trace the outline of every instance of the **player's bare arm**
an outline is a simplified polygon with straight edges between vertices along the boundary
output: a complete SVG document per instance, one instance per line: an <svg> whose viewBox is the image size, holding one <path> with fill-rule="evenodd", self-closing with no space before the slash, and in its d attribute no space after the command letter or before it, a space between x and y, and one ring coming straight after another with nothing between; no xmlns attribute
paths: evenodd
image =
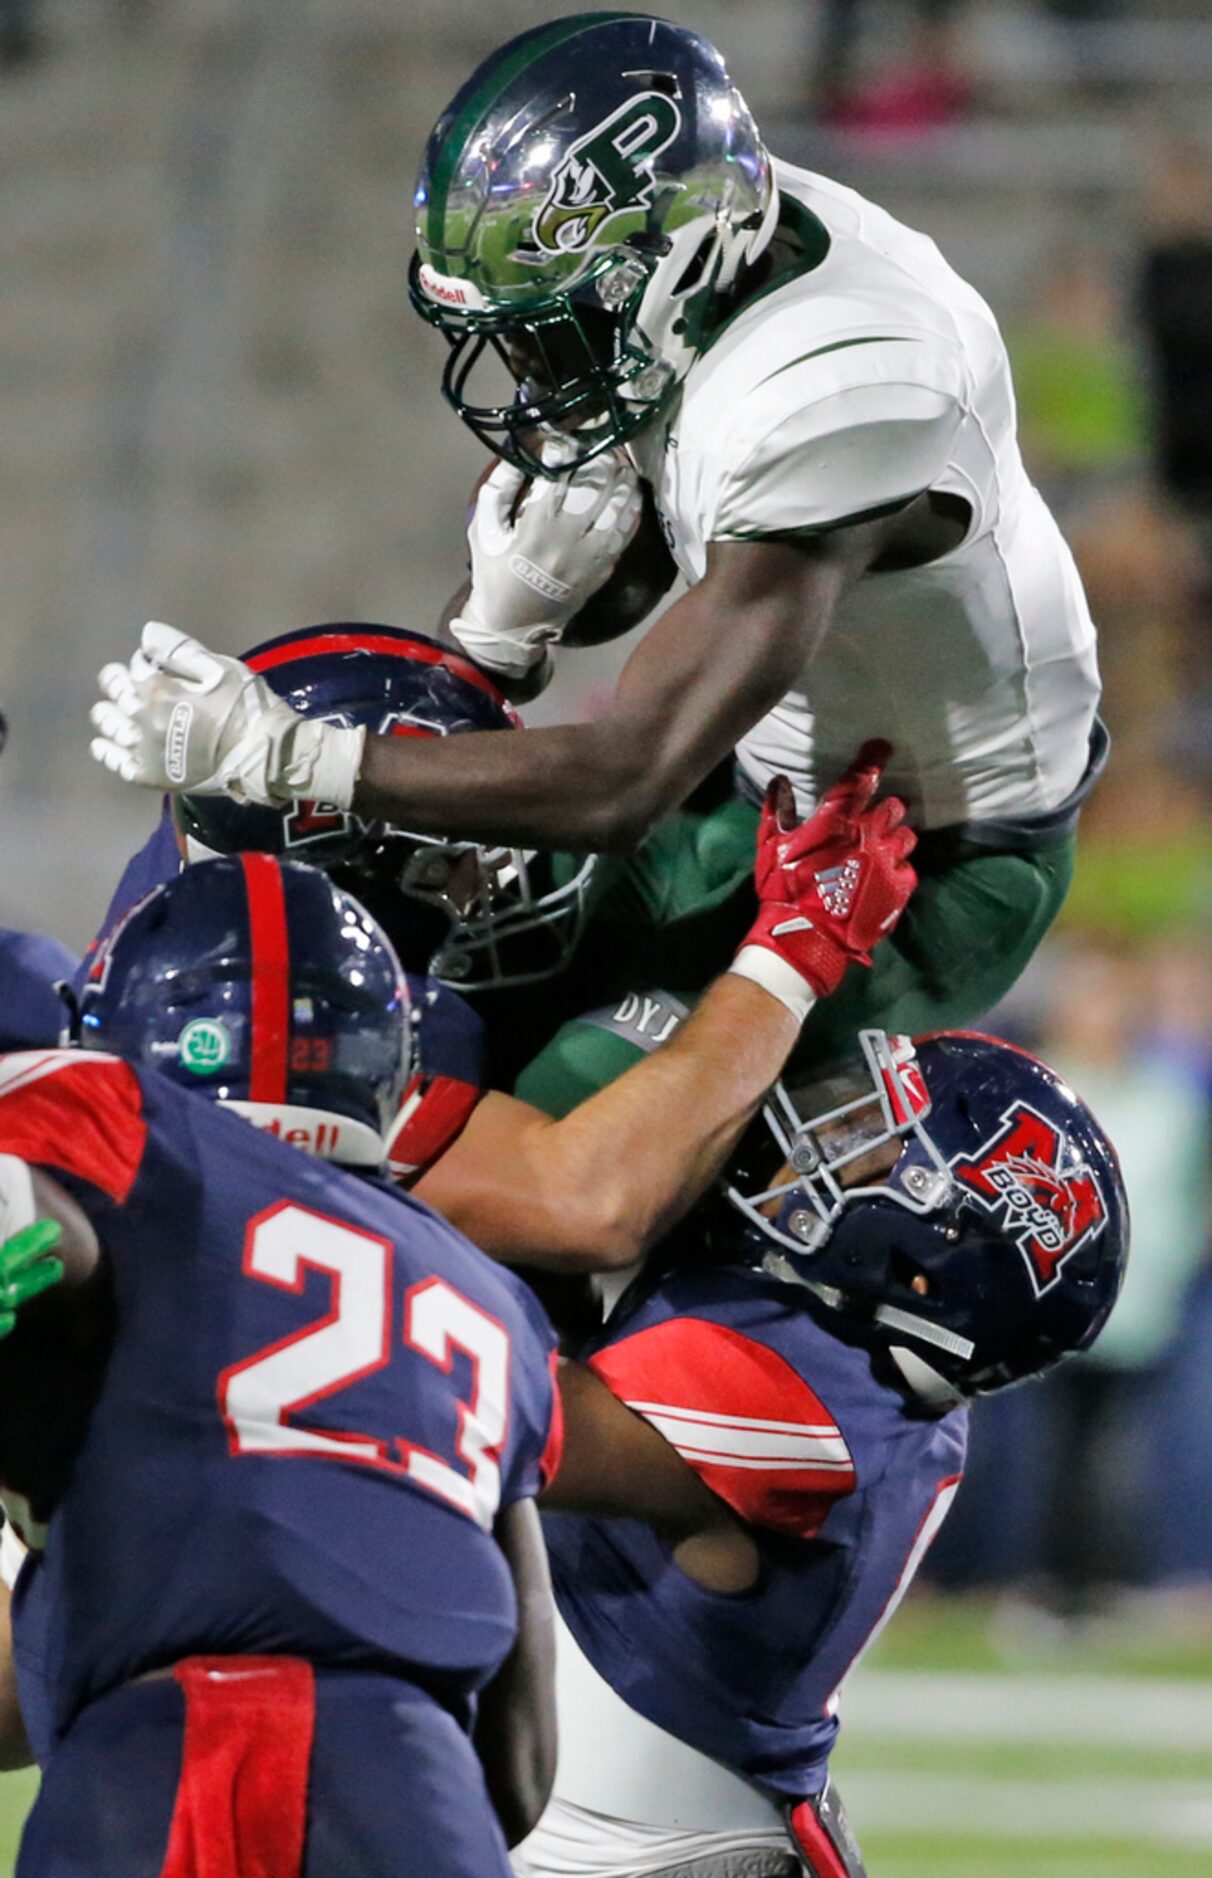
<svg viewBox="0 0 1212 1878"><path fill-rule="evenodd" d="M11 1609L11 1591L7 1584L0 1583L0 1772L12 1771L32 1765L33 1759L19 1703L12 1640Z"/></svg>
<svg viewBox="0 0 1212 1878"><path fill-rule="evenodd" d="M799 1025L786 1007L756 984L731 975L711 986L699 1007L667 1044L559 1121L499 1091L482 1099L460 1137L424 1175L414 1191L486 1251L507 1262L558 1270L598 1270L630 1264L700 1197L780 1070L799 1034Z"/></svg>
<svg viewBox="0 0 1212 1878"><path fill-rule="evenodd" d="M787 784L773 786L758 832L756 880L760 912L730 971L709 989L696 1013L665 1045L558 1121L499 1094L484 1099L461 1136L422 1179L418 1192L484 1248L507 1261L565 1270L627 1266L684 1213L711 1181L789 1055L815 997L829 994L894 924L916 881L907 858L915 841L896 797L871 807L887 746L871 745L829 791L810 821L796 827ZM838 864L854 869L855 891L840 917L823 903L819 881Z"/></svg>
<svg viewBox="0 0 1212 1878"><path fill-rule="evenodd" d="M741 1522L654 1427L629 1408L585 1365L566 1361L560 1365L559 1380L565 1420L565 1439L560 1468L541 1499L546 1510L645 1520L660 1529L672 1543L677 1564L707 1589L739 1593L752 1583L758 1567L758 1551Z"/></svg>
<svg viewBox="0 0 1212 1878"><path fill-rule="evenodd" d="M532 1500L519 1500L504 1508L493 1529L510 1567L517 1601L518 1625L516 1640L506 1660L479 1697L474 1737L495 1811L510 1846L516 1845L533 1829L549 1797L554 1782L557 1743L554 1692L554 1610L548 1566L538 1516Z"/></svg>
<svg viewBox="0 0 1212 1878"><path fill-rule="evenodd" d="M906 521L896 515L799 538L709 544L706 577L672 606L631 655L610 710L591 723L535 729L522 740L469 732L457 739L414 741L301 719L240 661L217 655L176 629L152 622L130 664L107 666L101 676L104 700L93 709L95 756L125 778L160 790L231 794L237 801L281 804L299 796L334 803L423 832L530 847L626 852L661 814L676 807L745 732L779 701L820 642L842 594L894 544Z"/></svg>
<svg viewBox="0 0 1212 1878"><path fill-rule="evenodd" d="M711 543L706 577L672 606L628 659L611 709L589 724L536 728L509 750L494 748L484 736L460 739L457 748L408 747L406 740L368 736L353 799L360 812L423 828L476 839L606 852L632 849L657 817L674 808L786 691L824 634L840 597L890 544L899 520L894 517L801 540Z"/></svg>

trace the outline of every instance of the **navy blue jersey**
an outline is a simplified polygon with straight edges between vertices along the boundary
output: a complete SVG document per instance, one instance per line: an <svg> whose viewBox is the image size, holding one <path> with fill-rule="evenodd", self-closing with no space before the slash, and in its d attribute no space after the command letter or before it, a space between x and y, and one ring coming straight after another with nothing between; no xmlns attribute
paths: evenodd
<svg viewBox="0 0 1212 1878"><path fill-rule="evenodd" d="M50 937L21 933L0 926L0 1051L56 1044L67 1012L54 987L57 981L73 978L78 963L67 948Z"/></svg>
<svg viewBox="0 0 1212 1878"><path fill-rule="evenodd" d="M38 1562L22 1574L15 1611L18 1669L53 1736L102 1691L192 1653L297 1654L327 1665L377 1665L407 1675L457 1707L498 1666L515 1634L513 1584L491 1530L498 1506L535 1493L559 1445L549 1325L529 1290L418 1201L305 1156L201 1098L101 1054L50 1051L0 1061L0 1148L48 1169L76 1193L98 1229L112 1278L117 1327L100 1393Z"/></svg>
<svg viewBox="0 0 1212 1878"><path fill-rule="evenodd" d="M968 1415L961 1408L936 1421L913 1414L898 1391L876 1379L868 1351L844 1343L811 1314L798 1289L755 1270L733 1267L675 1276L646 1298L616 1314L587 1359L613 1392L656 1426L712 1489L749 1524L762 1560L757 1585L739 1597L708 1592L675 1567L667 1544L645 1523L556 1516L546 1521L558 1607L587 1658L627 1704L668 1732L782 1795L798 1798L821 1790L837 1728L836 1695L842 1680L900 1598L946 1511L962 1470Z"/></svg>

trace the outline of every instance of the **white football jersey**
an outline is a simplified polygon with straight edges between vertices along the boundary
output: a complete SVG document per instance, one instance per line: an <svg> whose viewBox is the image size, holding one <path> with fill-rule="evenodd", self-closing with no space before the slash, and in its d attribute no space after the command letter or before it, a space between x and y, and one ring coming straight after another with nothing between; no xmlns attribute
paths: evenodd
<svg viewBox="0 0 1212 1878"><path fill-rule="evenodd" d="M759 791L776 772L790 775L805 812L869 737L885 737L894 747L886 778L922 827L1039 815L1063 803L1084 775L1099 688L1094 630L1073 558L1023 466L1015 436L1015 408L1007 355L991 310L944 261L934 244L844 186L777 162L784 223L804 246L804 262L742 308L692 367L670 425L633 448L639 467L651 480L679 571L692 584L704 576L708 543L813 533L887 511L928 489L961 497L972 514L966 537L956 549L923 568L868 574L850 588L799 684L741 740L737 753L742 772Z"/></svg>

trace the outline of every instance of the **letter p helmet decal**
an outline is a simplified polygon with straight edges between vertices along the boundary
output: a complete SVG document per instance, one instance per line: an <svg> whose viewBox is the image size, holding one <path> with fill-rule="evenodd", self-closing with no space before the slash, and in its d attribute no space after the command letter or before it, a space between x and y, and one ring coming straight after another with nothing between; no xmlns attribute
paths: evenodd
<svg viewBox="0 0 1212 1878"><path fill-rule="evenodd" d="M681 114L675 102L661 93L647 91L627 101L572 145L556 168L547 194L534 219L534 239L545 252L556 254L582 251L592 246L606 222L622 212L648 206L653 185L651 162L674 140L681 126Z"/></svg>

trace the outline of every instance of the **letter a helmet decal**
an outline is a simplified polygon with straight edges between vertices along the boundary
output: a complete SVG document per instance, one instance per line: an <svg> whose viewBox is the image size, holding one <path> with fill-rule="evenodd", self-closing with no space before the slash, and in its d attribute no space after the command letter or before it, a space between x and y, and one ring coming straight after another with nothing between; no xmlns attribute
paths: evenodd
<svg viewBox="0 0 1212 1878"><path fill-rule="evenodd" d="M591 247L605 223L622 212L647 207L653 185L650 162L676 138L682 121L677 103L659 92L646 92L630 99L575 142L553 172L550 188L534 219L534 237L542 250L555 254L581 251Z"/></svg>
<svg viewBox="0 0 1212 1878"><path fill-rule="evenodd" d="M1065 1137L1033 1109L1022 1103L1005 1112L1001 1129L972 1156L959 1156L950 1163L952 1173L991 1214L1000 1215L1006 1231L1016 1236L1038 1296L1056 1282L1063 1262L1079 1247L1102 1232L1108 1217L1099 1184L1091 1168L1071 1155Z"/></svg>

